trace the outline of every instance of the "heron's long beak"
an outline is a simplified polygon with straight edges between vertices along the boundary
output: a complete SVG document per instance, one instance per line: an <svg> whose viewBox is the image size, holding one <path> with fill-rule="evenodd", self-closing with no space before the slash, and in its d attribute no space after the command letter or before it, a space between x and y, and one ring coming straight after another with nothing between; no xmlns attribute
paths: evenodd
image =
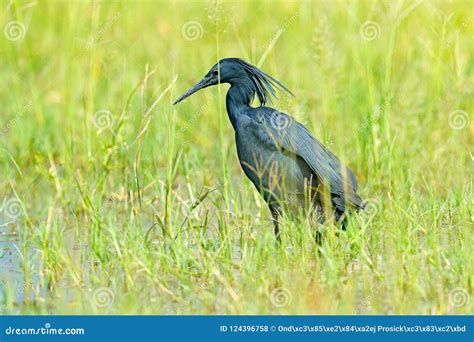
<svg viewBox="0 0 474 342"><path fill-rule="evenodd" d="M205 77L195 85L192 87L176 100L173 104L174 106L199 90L209 86L212 85L212 81L211 83L212 78L210 77Z"/></svg>

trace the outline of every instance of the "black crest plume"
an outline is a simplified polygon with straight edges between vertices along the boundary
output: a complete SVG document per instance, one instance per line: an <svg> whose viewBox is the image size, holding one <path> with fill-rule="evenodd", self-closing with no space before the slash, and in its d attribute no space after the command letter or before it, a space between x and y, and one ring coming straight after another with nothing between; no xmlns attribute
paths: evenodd
<svg viewBox="0 0 474 342"><path fill-rule="evenodd" d="M274 78L270 76L256 67L240 59L236 58L232 58L232 60L242 66L248 75L250 81L245 84L250 100L257 96L259 101L262 106L267 103L271 103L271 96L276 97L276 90L284 90L294 97L294 94L282 84Z"/></svg>

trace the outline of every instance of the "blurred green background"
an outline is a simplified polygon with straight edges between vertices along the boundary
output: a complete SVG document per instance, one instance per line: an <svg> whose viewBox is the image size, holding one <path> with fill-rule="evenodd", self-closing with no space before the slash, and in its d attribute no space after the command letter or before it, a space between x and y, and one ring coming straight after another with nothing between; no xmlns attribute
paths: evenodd
<svg viewBox="0 0 474 342"><path fill-rule="evenodd" d="M472 313L474 308L473 191L474 126L472 122L474 82L473 43L474 10L471 1L2 1L0 15L0 109L0 313L101 314L423 314ZM223 57L239 57L258 66L288 87L297 97L275 99L273 106L294 116L356 172L362 197L369 201L369 212L354 216L346 233L328 236L319 253L305 225L284 221L282 246L276 245L267 207L241 171L236 155L232 128L225 112L226 85L205 89L175 108L170 104Z"/></svg>

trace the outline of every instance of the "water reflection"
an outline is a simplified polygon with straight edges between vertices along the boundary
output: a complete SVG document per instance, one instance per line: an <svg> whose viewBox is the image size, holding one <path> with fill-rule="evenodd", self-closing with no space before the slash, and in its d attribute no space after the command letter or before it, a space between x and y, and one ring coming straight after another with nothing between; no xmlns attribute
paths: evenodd
<svg viewBox="0 0 474 342"><path fill-rule="evenodd" d="M17 306L25 302L27 295L30 300L34 298L33 288L35 283L38 283L37 263L24 262L27 260L33 260L33 253L28 252L28 255L24 256L24 250L29 250L24 248L21 233L16 223L0 218L0 313L6 308L13 306ZM25 278L24 269L32 271ZM26 282L25 279L31 279Z"/></svg>

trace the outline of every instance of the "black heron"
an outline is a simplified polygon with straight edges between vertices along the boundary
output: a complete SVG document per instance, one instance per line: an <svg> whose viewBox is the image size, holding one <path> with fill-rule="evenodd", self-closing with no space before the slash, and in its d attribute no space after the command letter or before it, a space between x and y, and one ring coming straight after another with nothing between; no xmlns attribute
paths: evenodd
<svg viewBox="0 0 474 342"><path fill-rule="evenodd" d="M328 217L342 223L342 228L345 229L347 209L359 210L364 208L364 202L357 193L357 181L352 171L341 163L337 157L320 142L300 123L290 116L265 105L276 94L276 90L283 90L293 95L287 88L275 79L252 65L238 58L225 58L211 68L204 78L177 99L175 105L201 89L222 83L230 84L226 99L226 106L229 118L235 131L236 147L241 166L244 172L264 198L268 205L272 215L276 237L280 240L279 224L278 220L281 213L292 212L317 214L317 222L324 223ZM251 107L255 95L261 103L259 107Z"/></svg>

